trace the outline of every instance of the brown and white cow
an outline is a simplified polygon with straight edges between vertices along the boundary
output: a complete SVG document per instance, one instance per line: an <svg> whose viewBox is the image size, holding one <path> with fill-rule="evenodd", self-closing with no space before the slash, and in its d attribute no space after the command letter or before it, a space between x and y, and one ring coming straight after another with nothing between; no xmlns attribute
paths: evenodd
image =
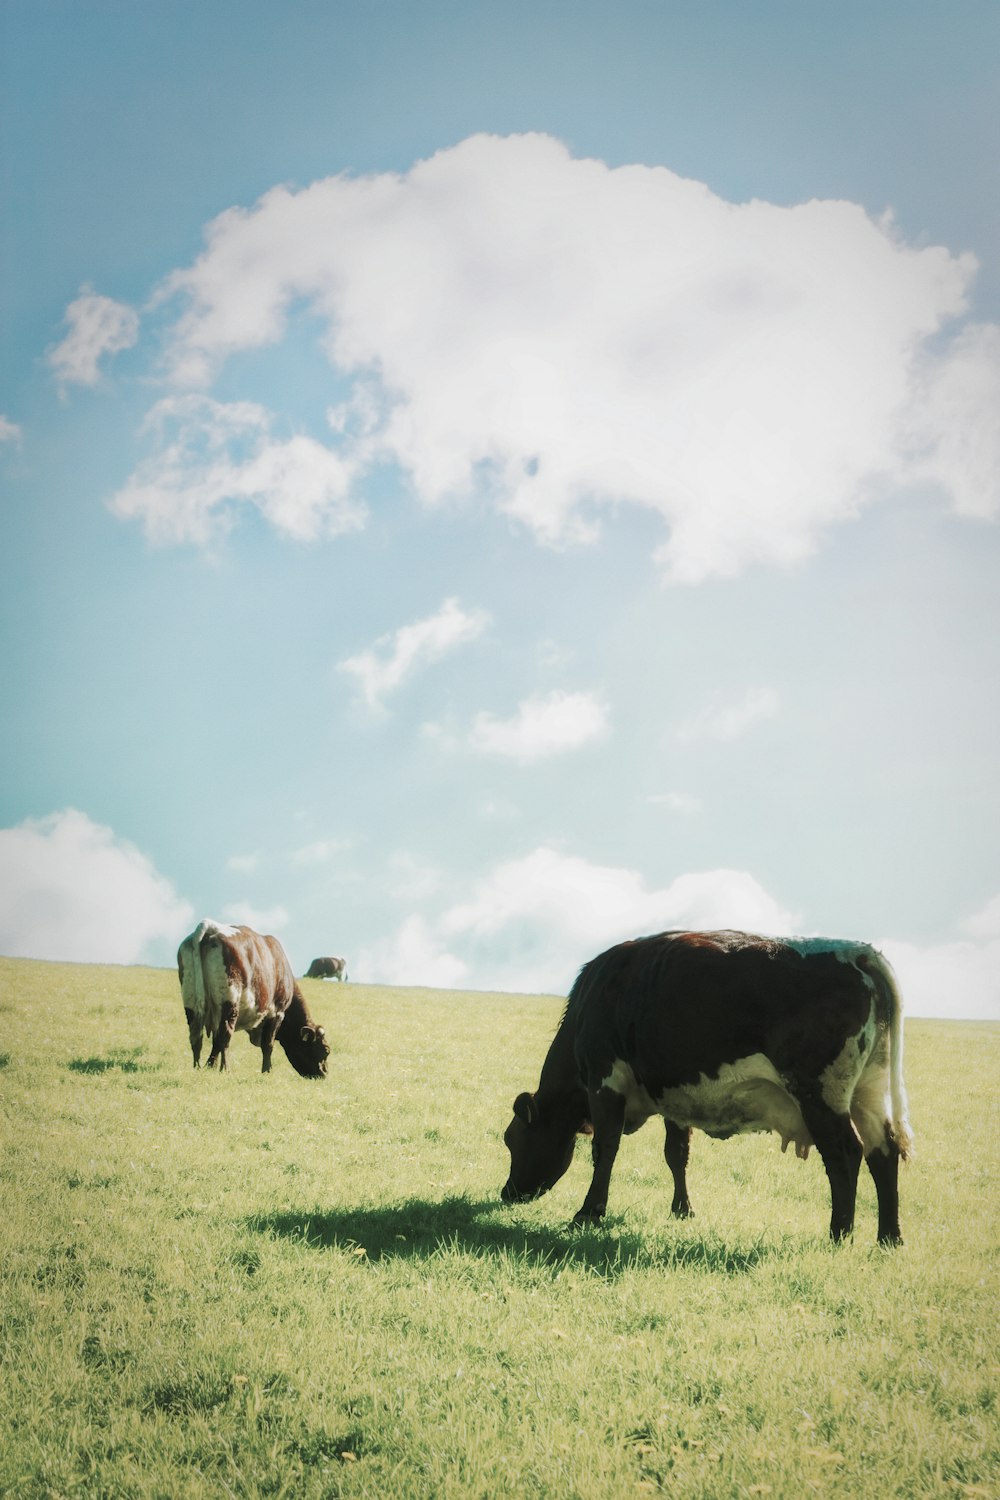
<svg viewBox="0 0 1000 1500"><path fill-rule="evenodd" d="M292 1066L303 1076L324 1077L329 1049L322 1027L312 1021L286 955L276 937L262 935L247 926L227 926L205 919L181 944L177 954L179 976L188 1024L194 1067L199 1067L204 1033L213 1040L208 1067L219 1061L220 1071L226 1071L228 1047L234 1030L248 1031L251 1042L262 1051L262 1073L270 1071L274 1038L280 1042Z"/></svg>
<svg viewBox="0 0 1000 1500"><path fill-rule="evenodd" d="M335 978L341 981L347 981L346 959L340 957L327 956L315 958L311 963L304 977L311 979L320 979Z"/></svg>
<svg viewBox="0 0 1000 1500"><path fill-rule="evenodd" d="M505 1138L512 1162L502 1198L512 1203L544 1194L563 1176L572 1161L577 1133L593 1135L593 1178L576 1221L598 1220L605 1212L612 1169L621 1139L658 1113L666 1123L665 1157L674 1181L672 1212L681 1217L691 1213L685 1176L692 1126L718 1139L750 1131L774 1131L804 1159L815 1143L829 1179L832 1200L831 1235L837 1241L852 1233L859 1167L863 1156L877 1188L879 1242L899 1245L898 1165L912 1147L902 1066L903 1036L900 996L889 964L865 943L823 939L779 940L734 931L665 933L618 944L584 965L573 987L534 1093L519 1094Z"/></svg>

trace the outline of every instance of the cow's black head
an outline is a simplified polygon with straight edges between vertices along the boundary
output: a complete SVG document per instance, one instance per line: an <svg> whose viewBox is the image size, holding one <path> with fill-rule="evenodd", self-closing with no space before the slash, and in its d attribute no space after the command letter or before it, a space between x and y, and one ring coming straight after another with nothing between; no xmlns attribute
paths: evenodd
<svg viewBox="0 0 1000 1500"><path fill-rule="evenodd" d="M522 1093L513 1101L514 1116L503 1137L511 1156L510 1174L501 1194L503 1202L518 1202L540 1196L552 1188L568 1169L573 1157L576 1133L590 1128L579 1102L545 1099L536 1094Z"/></svg>
<svg viewBox="0 0 1000 1500"><path fill-rule="evenodd" d="M278 1039L283 1042L288 1059L299 1074L308 1077L322 1077L326 1075L330 1047L326 1041L323 1027L310 1022L301 1026L297 1040L283 1035L284 1027L278 1033Z"/></svg>

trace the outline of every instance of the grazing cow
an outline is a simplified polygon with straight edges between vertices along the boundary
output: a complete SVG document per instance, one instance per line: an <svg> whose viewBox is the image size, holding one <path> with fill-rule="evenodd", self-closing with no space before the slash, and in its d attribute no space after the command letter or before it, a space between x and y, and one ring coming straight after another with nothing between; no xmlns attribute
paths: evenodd
<svg viewBox="0 0 1000 1500"><path fill-rule="evenodd" d="M560 1179L571 1164L576 1133L593 1135L593 1178L576 1222L596 1221L605 1213L610 1179L622 1133L631 1134L655 1113L666 1120L665 1158L675 1183L672 1210L677 1217L691 1214L685 1172L692 1126L722 1140L736 1133L772 1130L803 1159L815 1143L828 1176L832 1199L831 1236L837 1241L852 1233L859 1166L864 1155L877 1191L879 1243L899 1244L897 1168L912 1147L902 1066L903 1044L901 1001L891 969L879 952L864 943L821 939L784 940L724 932L668 932L618 944L584 965L573 987L534 1093L520 1093L505 1138L512 1166L501 1197L511 1203L542 1195Z"/></svg>
<svg viewBox="0 0 1000 1500"><path fill-rule="evenodd" d="M312 961L304 977L311 979L320 979L335 978L342 981L347 981L346 959L340 957L329 956L316 958Z"/></svg>
<svg viewBox="0 0 1000 1500"><path fill-rule="evenodd" d="M247 1031L253 1044L262 1050L262 1072L270 1072L273 1043L276 1036L293 1067L303 1076L323 1077L329 1052L322 1027L312 1021L286 955L277 938L262 935L247 926L225 926L206 919L182 942L178 951L178 969L195 1068L199 1067L204 1032L213 1039L207 1066L212 1067L218 1058L221 1072L227 1069L227 1048L235 1029Z"/></svg>

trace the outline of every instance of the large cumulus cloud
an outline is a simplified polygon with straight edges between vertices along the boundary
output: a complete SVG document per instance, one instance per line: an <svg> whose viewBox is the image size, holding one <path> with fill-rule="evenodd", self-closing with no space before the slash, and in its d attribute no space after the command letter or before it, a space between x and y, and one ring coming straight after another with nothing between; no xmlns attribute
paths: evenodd
<svg viewBox="0 0 1000 1500"><path fill-rule="evenodd" d="M0 908L0 951L7 955L85 962L134 963L148 958L151 944L171 953L192 923L194 912L141 851L80 811L68 809L0 831L0 886L6 894Z"/></svg>
<svg viewBox="0 0 1000 1500"><path fill-rule="evenodd" d="M577 158L550 136L473 137L399 174L327 178L300 190L276 186L251 209L230 209L208 226L204 254L164 283L160 299L178 298L169 371L179 385L208 386L227 357L281 340L290 308L305 302L319 316L329 358L352 392L331 411L331 441L355 484L375 461L396 462L428 505L459 494L499 506L551 543L593 537L609 503L638 505L663 517L660 565L674 581L731 575L755 561L789 562L807 555L827 530L889 487L917 477L943 485L959 513L985 518L1000 506L1000 339L993 325L961 325L976 264L971 256L905 244L887 217L877 221L848 201L734 204L662 167L619 167ZM134 514L156 515L155 457Z"/></svg>

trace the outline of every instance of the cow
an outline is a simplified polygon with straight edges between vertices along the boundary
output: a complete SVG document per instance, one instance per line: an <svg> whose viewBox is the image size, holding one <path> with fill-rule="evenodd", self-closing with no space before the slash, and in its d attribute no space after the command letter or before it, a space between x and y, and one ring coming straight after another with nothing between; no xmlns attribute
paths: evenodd
<svg viewBox="0 0 1000 1500"><path fill-rule="evenodd" d="M614 945L582 967L544 1062L537 1091L518 1094L504 1139L512 1164L501 1197L507 1204L537 1197L551 1189L570 1167L577 1133L592 1136L593 1177L575 1223L597 1222L605 1213L612 1170L623 1132L630 1135L655 1113L666 1121L665 1158L675 1184L671 1209L679 1218L692 1214L685 1175L693 1126L720 1140L744 1132L774 1131L804 1159L815 1143L829 1179L832 1204L830 1236L840 1242L853 1231L858 1174L863 1155L874 1181L878 1206L878 1242L899 1245L898 1164L911 1154L912 1142L904 1080L901 999L891 968L880 952L862 942L821 939L780 940L736 931L671 931Z"/></svg>
<svg viewBox="0 0 1000 1500"><path fill-rule="evenodd" d="M204 1032L213 1040L207 1066L213 1067L218 1059L220 1072L227 1070L227 1051L234 1030L248 1031L251 1042L262 1050L262 1073L270 1072L273 1044L276 1036L294 1069L304 1077L325 1077L329 1050L322 1028L312 1020L286 954L276 938L259 934L248 926L227 926L205 919L180 945L176 958L195 1069L199 1067Z"/></svg>
<svg viewBox="0 0 1000 1500"><path fill-rule="evenodd" d="M335 978L341 981L347 981L346 959L340 957L329 956L316 958L312 961L304 977L311 979L322 979Z"/></svg>

